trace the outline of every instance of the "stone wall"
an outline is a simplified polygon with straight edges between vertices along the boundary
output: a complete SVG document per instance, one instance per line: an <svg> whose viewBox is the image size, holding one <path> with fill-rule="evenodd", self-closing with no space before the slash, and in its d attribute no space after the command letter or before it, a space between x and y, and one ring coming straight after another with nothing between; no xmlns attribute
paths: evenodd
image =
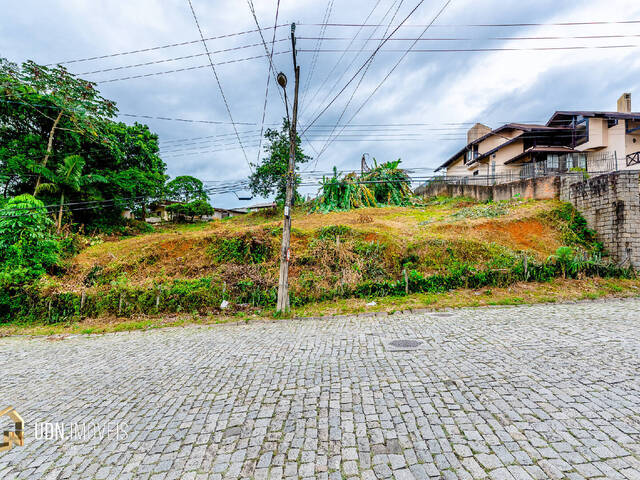
<svg viewBox="0 0 640 480"><path fill-rule="evenodd" d="M618 262L624 262L636 268L640 267L640 177L638 172L628 171L621 171L584 180L573 177L565 177L561 178L560 199L571 203L580 211L587 221L590 227L594 229L607 250Z"/></svg>

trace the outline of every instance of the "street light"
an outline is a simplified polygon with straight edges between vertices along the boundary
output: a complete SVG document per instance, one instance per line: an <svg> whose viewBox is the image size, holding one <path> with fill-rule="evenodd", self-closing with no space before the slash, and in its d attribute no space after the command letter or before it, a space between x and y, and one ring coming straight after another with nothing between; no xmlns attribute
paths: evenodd
<svg viewBox="0 0 640 480"><path fill-rule="evenodd" d="M282 72L279 72L277 76L277 81L280 86L284 89L286 88L287 84L287 79L286 75Z"/></svg>
<svg viewBox="0 0 640 480"><path fill-rule="evenodd" d="M290 116L289 118L288 101L286 88L287 84L287 79L286 75L282 72L280 72L277 76L277 83L283 88L284 94L285 107L286 107L287 120L289 124L289 127L291 127Z"/></svg>

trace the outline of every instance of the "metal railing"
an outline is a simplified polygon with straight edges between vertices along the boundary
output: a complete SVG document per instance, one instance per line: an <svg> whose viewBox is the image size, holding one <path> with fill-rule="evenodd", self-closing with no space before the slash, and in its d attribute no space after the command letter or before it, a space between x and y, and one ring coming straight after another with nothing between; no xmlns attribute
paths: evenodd
<svg viewBox="0 0 640 480"><path fill-rule="evenodd" d="M609 153L601 154L597 153L583 154L549 155L546 159L523 164L521 169L494 174L480 175L456 176L446 175L433 178L423 186L439 183L453 185L474 185L485 186L556 175L595 175L619 171L619 167L617 155ZM640 151L627 157L626 166L640 164ZM630 163L629 157L633 157L634 163Z"/></svg>
<svg viewBox="0 0 640 480"><path fill-rule="evenodd" d="M640 151L627 155L626 158L626 163L627 167L640 164Z"/></svg>

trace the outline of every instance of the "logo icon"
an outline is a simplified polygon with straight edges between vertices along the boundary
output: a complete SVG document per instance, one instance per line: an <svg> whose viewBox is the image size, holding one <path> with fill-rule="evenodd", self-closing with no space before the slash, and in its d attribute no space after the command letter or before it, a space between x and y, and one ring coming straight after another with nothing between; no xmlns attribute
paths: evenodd
<svg viewBox="0 0 640 480"><path fill-rule="evenodd" d="M4 431L2 444L0 442L0 452L7 451L11 449L14 443L19 446L24 446L24 434L23 427L24 423L22 418L18 412L12 407L9 407L3 410L0 410L0 418L6 415L14 422L14 431Z"/></svg>

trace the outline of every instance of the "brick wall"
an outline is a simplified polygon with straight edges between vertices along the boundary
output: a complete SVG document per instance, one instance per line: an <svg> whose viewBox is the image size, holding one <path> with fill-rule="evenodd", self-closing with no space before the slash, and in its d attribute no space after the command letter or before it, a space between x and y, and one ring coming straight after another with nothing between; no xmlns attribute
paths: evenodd
<svg viewBox="0 0 640 480"><path fill-rule="evenodd" d="M621 171L583 180L572 176L561 177L560 200L572 203L583 215L591 228L595 230L608 252L619 262L628 261L635 268L640 267L640 178L638 172L628 171Z"/></svg>

